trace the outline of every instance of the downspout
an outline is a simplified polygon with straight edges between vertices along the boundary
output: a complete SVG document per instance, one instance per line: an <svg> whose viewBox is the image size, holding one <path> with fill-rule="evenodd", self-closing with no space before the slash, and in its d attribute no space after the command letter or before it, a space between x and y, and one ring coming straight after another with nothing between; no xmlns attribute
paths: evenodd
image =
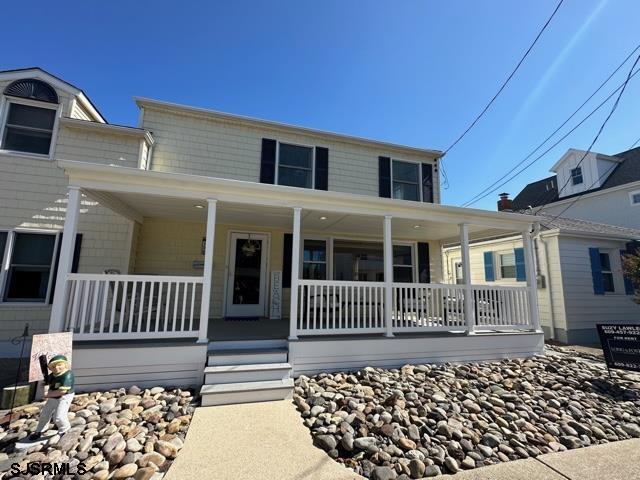
<svg viewBox="0 0 640 480"><path fill-rule="evenodd" d="M550 334L550 340L556 340L555 331L555 320L553 298L551 291L551 279L549 265L550 267L549 259L547 242L542 236L538 235L538 237L541 241L544 254L546 269L545 275L547 280L545 285L546 289L547 302L549 306Z"/></svg>

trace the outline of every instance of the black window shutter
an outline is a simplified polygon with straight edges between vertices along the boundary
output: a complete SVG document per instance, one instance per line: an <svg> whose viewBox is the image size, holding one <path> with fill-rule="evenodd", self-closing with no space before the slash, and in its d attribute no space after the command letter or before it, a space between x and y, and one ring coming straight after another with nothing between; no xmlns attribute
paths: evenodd
<svg viewBox="0 0 640 480"><path fill-rule="evenodd" d="M433 166L428 163L422 163L422 194L423 202L433 203L434 199L433 194Z"/></svg>
<svg viewBox="0 0 640 480"><path fill-rule="evenodd" d="M315 147L315 184L314 188L320 190L328 190L328 155L329 153L328 148L322 147Z"/></svg>
<svg viewBox="0 0 640 480"><path fill-rule="evenodd" d="M379 197L391 198L391 162L390 157L379 156Z"/></svg>
<svg viewBox="0 0 640 480"><path fill-rule="evenodd" d="M284 236L283 246L283 250L282 285L283 288L291 288L291 275L292 253L292 245L293 235L289 233L285 233Z"/></svg>
<svg viewBox="0 0 640 480"><path fill-rule="evenodd" d="M49 303L52 304L54 295L57 277L57 273L59 262L60 253L62 242L63 234L61 231L59 238L57 248L55 254L55 258L54 265L53 269L51 273L53 275L52 282L51 292L50 294ZM76 236L76 241L75 241L71 273L77 273L78 271L79 262L81 249L83 234L79 232Z"/></svg>
<svg viewBox="0 0 640 480"><path fill-rule="evenodd" d="M418 279L419 283L430 283L430 265L429 244L425 242L418 242Z"/></svg>
<svg viewBox="0 0 640 480"><path fill-rule="evenodd" d="M262 138L261 160L260 179L260 183L275 184L276 152L276 140Z"/></svg>

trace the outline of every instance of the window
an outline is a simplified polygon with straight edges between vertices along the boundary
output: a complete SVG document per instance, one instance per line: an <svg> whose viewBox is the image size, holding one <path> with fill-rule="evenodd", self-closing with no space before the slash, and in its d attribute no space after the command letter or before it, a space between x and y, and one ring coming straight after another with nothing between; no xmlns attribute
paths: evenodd
<svg viewBox="0 0 640 480"><path fill-rule="evenodd" d="M604 290L606 292L615 292L615 288L611 266L609 254L600 252L600 258L601 268Z"/></svg>
<svg viewBox="0 0 640 480"><path fill-rule="evenodd" d="M14 243L9 264L4 296L4 301L21 302L46 302L50 281L50 276L54 254L56 236L53 234L19 233L14 233Z"/></svg>
<svg viewBox="0 0 640 480"><path fill-rule="evenodd" d="M631 192L630 194L631 204L634 205L640 205L640 192Z"/></svg>
<svg viewBox="0 0 640 480"><path fill-rule="evenodd" d="M8 102L8 111L6 118L3 134L2 143L2 148L8 150L48 155L50 148L56 114L56 109L37 107L20 103Z"/></svg>
<svg viewBox="0 0 640 480"><path fill-rule="evenodd" d="M499 254L498 256L500 275L502 279L516 279L516 261L514 252L509 253Z"/></svg>
<svg viewBox="0 0 640 480"><path fill-rule="evenodd" d="M303 265L303 279L326 280L327 276L327 245L325 240L304 240Z"/></svg>
<svg viewBox="0 0 640 480"><path fill-rule="evenodd" d="M305 188L313 188L313 174L314 148L284 143L279 143L278 166L278 175L277 184L282 185Z"/></svg>
<svg viewBox="0 0 640 480"><path fill-rule="evenodd" d="M410 200L415 201L420 201L420 187L419 189L420 179L419 164L394 160L392 161L392 195L394 199Z"/></svg>
<svg viewBox="0 0 640 480"><path fill-rule="evenodd" d="M333 276L335 280L354 281L371 281L380 282L384 281L384 261L383 244L375 242L364 242L335 239L333 245ZM393 262L394 282L413 282L413 248L409 245L393 245Z"/></svg>
<svg viewBox="0 0 640 480"><path fill-rule="evenodd" d="M583 183L583 179L581 167L578 166L578 167L571 169L570 176L571 174L572 184L574 185L578 185Z"/></svg>
<svg viewBox="0 0 640 480"><path fill-rule="evenodd" d="M413 272L412 251L412 247L409 245L393 245L393 276L395 282L405 282L409 283L413 282Z"/></svg>

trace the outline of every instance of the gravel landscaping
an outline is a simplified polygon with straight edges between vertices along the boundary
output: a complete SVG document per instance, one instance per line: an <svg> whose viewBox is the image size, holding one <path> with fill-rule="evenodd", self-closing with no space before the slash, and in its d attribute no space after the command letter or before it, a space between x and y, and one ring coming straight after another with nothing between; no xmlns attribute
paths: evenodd
<svg viewBox="0 0 640 480"><path fill-rule="evenodd" d="M85 394L76 394L69 413L72 429L61 437L53 427L44 435L50 435L46 443L21 451L15 450L15 442L23 439L35 429L42 402L31 404L17 409L20 418L12 422L9 428L0 428L0 459L6 468L13 463L19 463L21 471L30 462L69 463L70 471L76 472L78 464L82 462L88 472L83 475L73 475L67 478L94 479L98 480L135 478L135 480L160 479L168 469L181 448L195 407L192 392L184 390L166 390L160 387L143 390L132 386L128 391L123 389ZM8 471L3 478L22 478Z"/></svg>
<svg viewBox="0 0 640 480"><path fill-rule="evenodd" d="M527 359L516 359L487 363L424 365L407 365L399 369L365 368L359 371L298 377L295 384L294 401L312 435L314 444L340 463L373 480L422 478L560 451L621 440L640 436L640 375L616 370L611 381L601 357L568 350L562 347L546 346L546 354Z"/></svg>

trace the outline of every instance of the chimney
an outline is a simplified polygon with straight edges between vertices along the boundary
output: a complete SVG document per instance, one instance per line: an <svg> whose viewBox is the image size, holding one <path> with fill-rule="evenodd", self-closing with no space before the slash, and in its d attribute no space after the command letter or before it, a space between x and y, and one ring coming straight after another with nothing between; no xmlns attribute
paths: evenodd
<svg viewBox="0 0 640 480"><path fill-rule="evenodd" d="M500 211L512 211L512 201L509 197L509 193L503 193L499 194L499 199L497 203L497 210Z"/></svg>

